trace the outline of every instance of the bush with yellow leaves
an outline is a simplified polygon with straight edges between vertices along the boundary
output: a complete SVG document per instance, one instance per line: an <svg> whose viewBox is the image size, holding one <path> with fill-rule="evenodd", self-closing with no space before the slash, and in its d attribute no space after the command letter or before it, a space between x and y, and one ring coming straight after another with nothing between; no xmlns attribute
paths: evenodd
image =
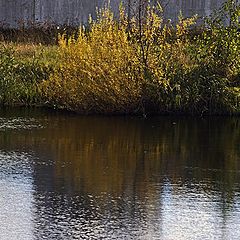
<svg viewBox="0 0 240 240"><path fill-rule="evenodd" d="M137 108L141 97L143 73L137 56L135 50L128 40L128 33L126 32L125 25L114 20L113 13L107 9L99 11L99 18L95 21L89 20L91 30L87 31L81 26L77 39L71 38L66 40L64 35L61 36L59 42L59 56L61 63L60 69L55 72L48 81L44 82L43 86L48 98L58 106L82 112L103 112L108 113L133 111Z"/></svg>
<svg viewBox="0 0 240 240"><path fill-rule="evenodd" d="M179 51L183 53L182 49L186 41L182 39L182 35L186 29L190 22L181 23L176 34L177 38L173 43L168 41L171 37L171 26L163 25L162 19L157 13L156 8L148 6L144 20L140 24L137 18L128 19L124 13L124 9L120 8L120 19L116 20L113 13L107 8L99 10L97 20L89 19L89 31L82 26L79 31L77 38L72 37L67 40L65 35L60 36L59 43L59 54L60 68L55 71L50 78L42 84L42 89L49 101L59 107L70 109L80 112L115 113L143 113L149 109L157 109L166 110L166 107L159 106L165 101L167 92L171 90L170 80L166 73L168 71L172 73L172 64L176 61L175 57L179 58L185 58ZM172 55L172 51L176 51L177 55Z"/></svg>
<svg viewBox="0 0 240 240"><path fill-rule="evenodd" d="M144 10L144 14L130 18L126 15L124 9L120 6L120 16L116 18L109 8L105 8L98 11L98 16L96 20L89 19L89 27L86 31L83 25L76 36L68 38L64 35L59 36L58 61L58 67L50 77L41 84L42 93L49 103L59 108L64 108L83 113L91 113L122 114L129 113L133 114L160 113L188 113L199 114L218 113L238 111L238 96L233 91L229 80L231 76L219 74L218 66L208 63L214 52L207 56L202 57L202 53L205 48L211 49L215 43L211 40L217 37L213 35L206 29L202 29L203 34L192 36L196 17L184 19L181 15L178 22L174 25L163 21L161 7L148 4ZM205 34L210 39L205 41ZM236 40L237 32L232 40Z"/></svg>

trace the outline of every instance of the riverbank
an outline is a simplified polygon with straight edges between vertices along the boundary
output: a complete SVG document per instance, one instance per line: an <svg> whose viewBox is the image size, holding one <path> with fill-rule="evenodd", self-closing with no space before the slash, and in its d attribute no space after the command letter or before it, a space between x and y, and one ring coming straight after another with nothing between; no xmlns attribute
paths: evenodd
<svg viewBox="0 0 240 240"><path fill-rule="evenodd" d="M170 114L191 114L195 115L234 114L240 114L240 67L239 6L233 4L228 1L217 15L212 16L207 20L207 24L199 30L195 25L196 17L185 19L181 18L175 27L168 22L164 23L159 9L150 6L141 18L134 17L130 19L120 10L120 21L115 20L112 12L107 9L101 10L97 21L90 20L88 31L83 26L78 33L70 35L62 34L59 38L58 44L42 44L38 41L30 42L17 41L13 43L5 40L0 46L0 102L2 106L17 105L32 106L37 105L69 110L85 114ZM231 23L227 28L222 17L223 13L231 19Z"/></svg>

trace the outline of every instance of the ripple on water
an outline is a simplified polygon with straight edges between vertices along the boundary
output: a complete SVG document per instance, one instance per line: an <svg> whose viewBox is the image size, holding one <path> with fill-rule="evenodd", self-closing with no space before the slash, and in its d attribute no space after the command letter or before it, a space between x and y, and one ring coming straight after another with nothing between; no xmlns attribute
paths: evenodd
<svg viewBox="0 0 240 240"><path fill-rule="evenodd" d="M27 118L19 117L17 118L0 118L0 131L11 130L23 130L40 129L44 127L35 119L33 118Z"/></svg>
<svg viewBox="0 0 240 240"><path fill-rule="evenodd" d="M33 215L32 217L33 199L32 170L31 164L29 164L29 158L28 154L19 152L6 152L0 151L0 224L0 239L8 240L12 240L16 239L21 240L31 240L33 231L32 227Z"/></svg>
<svg viewBox="0 0 240 240"><path fill-rule="evenodd" d="M29 161L29 153L10 151L11 152L6 152L0 151L0 179L6 178L6 176L10 177L13 179L22 179L23 176L29 178L32 176L32 167Z"/></svg>
<svg viewBox="0 0 240 240"><path fill-rule="evenodd" d="M39 240L44 239L53 240L92 239L181 240L223 239L240 240L240 209L239 120L229 123L218 121L185 121L176 128L168 127L168 120L161 121L162 128L152 130L151 124L145 120L128 125L120 120L119 125L111 118L109 122L107 118L94 120L76 117L38 118L32 118L0 118L0 134L3 152L0 149L0 240ZM30 130L41 128L42 122L45 130Z"/></svg>

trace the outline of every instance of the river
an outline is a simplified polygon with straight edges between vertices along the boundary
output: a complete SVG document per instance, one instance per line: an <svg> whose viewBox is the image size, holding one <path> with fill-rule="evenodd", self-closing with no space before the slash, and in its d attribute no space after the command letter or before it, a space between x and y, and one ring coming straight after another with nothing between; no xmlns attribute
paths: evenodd
<svg viewBox="0 0 240 240"><path fill-rule="evenodd" d="M65 239L156 239L167 240L240 239L240 119L223 117L200 118L188 117L155 117L147 119L136 117L81 116L62 112L50 112L46 110L36 110L13 109L0 111L0 240Z"/></svg>

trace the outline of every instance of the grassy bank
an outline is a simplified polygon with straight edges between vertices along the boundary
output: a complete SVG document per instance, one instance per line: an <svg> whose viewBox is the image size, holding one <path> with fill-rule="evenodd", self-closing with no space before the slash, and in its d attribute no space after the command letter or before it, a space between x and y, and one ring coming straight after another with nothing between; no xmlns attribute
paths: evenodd
<svg viewBox="0 0 240 240"><path fill-rule="evenodd" d="M0 104L5 105L44 105L71 110L81 113L122 114L152 114L171 113L204 114L240 114L240 59L239 6L231 1L227 1L217 15L212 15L200 29L195 23L196 17L185 19L179 17L179 22L173 25L169 22L164 22L162 18L162 12L160 8L148 7L139 11L137 16L133 16L130 20L124 13L124 9L120 9L120 19L116 20L112 12L108 9L99 10L97 21L90 20L88 30L83 27L71 37L65 34L60 35L57 46L53 44L43 45L36 41L32 43L21 41L15 44L5 40L0 46ZM230 18L230 23L226 23Z"/></svg>

